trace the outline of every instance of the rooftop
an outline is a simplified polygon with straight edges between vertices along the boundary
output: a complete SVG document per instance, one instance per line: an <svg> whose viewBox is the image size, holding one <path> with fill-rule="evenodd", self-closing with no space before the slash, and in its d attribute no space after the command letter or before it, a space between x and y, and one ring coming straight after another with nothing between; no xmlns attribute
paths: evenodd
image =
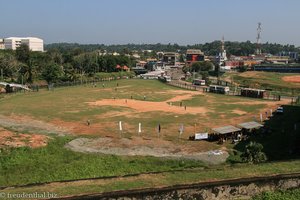
<svg viewBox="0 0 300 200"><path fill-rule="evenodd" d="M235 132L240 131L241 131L241 129L233 126L231 125L226 126L217 128L213 128L212 130L217 133L220 134L226 134Z"/></svg>
<svg viewBox="0 0 300 200"><path fill-rule="evenodd" d="M247 129L253 129L263 127L263 125L261 125L261 124L254 121L250 121L252 122L247 122L239 124L238 125L239 127Z"/></svg>

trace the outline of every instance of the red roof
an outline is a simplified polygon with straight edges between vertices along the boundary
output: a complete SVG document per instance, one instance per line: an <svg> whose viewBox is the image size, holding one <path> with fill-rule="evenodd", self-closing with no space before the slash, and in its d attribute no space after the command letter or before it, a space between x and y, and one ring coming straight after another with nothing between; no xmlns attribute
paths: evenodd
<svg viewBox="0 0 300 200"><path fill-rule="evenodd" d="M125 70L129 69L129 66L128 68L125 64L123 67L124 71Z"/></svg>
<svg viewBox="0 0 300 200"><path fill-rule="evenodd" d="M121 67L122 66L118 65L117 64L116 69L121 69Z"/></svg>

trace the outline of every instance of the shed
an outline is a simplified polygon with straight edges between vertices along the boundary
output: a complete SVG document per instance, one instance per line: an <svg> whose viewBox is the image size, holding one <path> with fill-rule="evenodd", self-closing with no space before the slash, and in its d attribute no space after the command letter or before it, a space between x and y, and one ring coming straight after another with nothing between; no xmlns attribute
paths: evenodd
<svg viewBox="0 0 300 200"><path fill-rule="evenodd" d="M225 135L231 133L233 133L241 131L241 129L233 126L231 125L226 126L217 128L215 128L212 129L215 133Z"/></svg>
<svg viewBox="0 0 300 200"><path fill-rule="evenodd" d="M237 125L242 128L247 129L249 130L258 128L263 127L263 125L254 121L250 121L252 122L247 122L239 124Z"/></svg>
<svg viewBox="0 0 300 200"><path fill-rule="evenodd" d="M233 138L231 139L237 138L241 130L241 129L231 125L227 125L229 126L225 126L217 128L213 128L212 131L215 133L211 135L211 139L214 140L219 140L220 143L222 143L229 138Z"/></svg>

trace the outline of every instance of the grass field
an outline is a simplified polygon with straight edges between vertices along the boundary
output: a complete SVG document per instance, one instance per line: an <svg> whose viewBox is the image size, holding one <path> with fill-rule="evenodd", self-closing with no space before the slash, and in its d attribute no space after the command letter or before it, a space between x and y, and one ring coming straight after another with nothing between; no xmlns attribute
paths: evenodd
<svg viewBox="0 0 300 200"><path fill-rule="evenodd" d="M62 128L68 136L57 136L53 131L48 134L50 138L47 146L33 149L26 147L16 148L2 147L0 154L0 186L7 186L86 178L114 176L147 172L155 172L170 171L159 175L137 179L125 179L93 186L89 185L73 186L69 186L52 189L62 194L73 194L96 191L106 191L140 187L143 186L147 187L240 177L291 172L299 172L299 161L269 163L255 166L242 164L231 165L240 161L238 157L245 144L235 146L230 144L219 145L215 143L203 141L199 142L191 142L187 140L188 136L193 135L194 131L203 132L219 126L234 125L258 118L258 114L275 108L285 102L278 102L205 93L205 94L195 91L182 90L156 81L131 79L106 82L103 88L102 83L95 87L91 85L56 88L52 91L40 90L40 92L22 93L7 95L0 99L0 127L17 135L23 133L30 134L47 134L47 131L42 132L38 129L48 130L54 127ZM159 148L165 145L164 141L170 142L176 146L185 148L192 146L194 151L199 152L218 149L224 149L231 153L228 163L216 167L208 165L200 161L181 159L174 160L144 156L125 156L79 153L67 149L63 146L73 139L84 136L90 138L106 137L113 138L117 141L120 137L117 124L120 120L124 122L124 131L121 137L131 139L137 136L137 124L142 122L143 128L142 136L149 140L157 137L157 124L162 125L162 134L153 148ZM286 131L292 130L291 126L294 122L293 118L285 114L283 118L273 119L278 130L283 126L289 127ZM185 126L185 131L181 139L178 139L178 127L182 122ZM281 138L272 143L266 142L266 147L270 148L270 153L280 142ZM290 146L286 146L283 154L278 154L281 158L288 153ZM177 173L173 170L191 169L191 171ZM91 120L91 125L87 127L86 120ZM262 137L253 140L264 141ZM175 147L173 151L179 151ZM22 191L27 189L16 189ZM203 171L204 167L208 171ZM22 129L21 125L26 127Z"/></svg>
<svg viewBox="0 0 300 200"><path fill-rule="evenodd" d="M150 157L123 157L111 155L104 155L77 153L66 149L64 145L73 138L71 137L56 137L45 147L36 149L32 149L27 147L11 149L1 150L0 157L0 186L22 185L32 183L39 183L63 180L71 180L75 179L99 177L116 176L146 172L154 172L174 170L189 168L202 167L206 165L202 163L203 162L190 160L169 160Z"/></svg>
<svg viewBox="0 0 300 200"><path fill-rule="evenodd" d="M199 131L204 131L210 128L216 127L248 120L253 120L253 116L258 117L259 112L270 107L277 107L274 103L270 106L270 102L259 100L229 96L210 94L202 94L196 92L181 90L164 84L157 81L131 80L120 80L120 81L105 82L105 88L100 84L95 88L90 86L82 87L82 86L58 88L53 91L41 91L37 93L19 94L8 96L1 100L0 109L0 115L11 116L21 116L53 123L59 126L80 126L76 134L84 134L89 131L96 135L101 135L115 133L117 128L116 123L121 120L125 122L129 128L125 131L131 134L135 133L137 129L136 127L138 122L142 123L146 134L150 135L155 134L155 127L159 122L162 126L165 134L171 137L176 133L180 123L184 123L187 130L193 130L196 123ZM132 95L133 99L143 103L143 96L147 98L143 106L147 107L147 102L161 102L170 100L177 108L180 101L176 101L176 97L184 96L188 93L192 97L181 101L188 107L186 113L163 112L154 110L147 112L141 112L130 107L109 105L99 106L90 106L87 102L93 102L105 99L128 99L129 103ZM102 130L86 130L85 124L86 120L91 120L93 124L101 124ZM207 111L189 114L196 107L203 107ZM119 86L116 92L115 88L117 83ZM243 104L247 101L247 105ZM168 130L164 129L168 126ZM175 98L175 101L171 100Z"/></svg>
<svg viewBox="0 0 300 200"><path fill-rule="evenodd" d="M65 183L56 183L37 186L18 188L8 188L0 191L0 192L13 193L20 193L24 192L27 193L48 191L56 193L59 196L63 196L85 194L97 193L121 190L144 188L150 188L168 186L182 184L187 184L218 180L235 179L235 178L248 177L264 176L289 173L295 173L300 171L300 161L289 161L287 162L279 162L267 163L256 165L239 164L234 166L220 166L209 169L205 168L174 172L167 172L155 174L147 174L129 177L121 177L109 179L104 179L88 180Z"/></svg>
<svg viewBox="0 0 300 200"><path fill-rule="evenodd" d="M256 88L271 89L273 90L272 93L284 95L293 95L297 96L300 95L300 83L295 83L283 81L283 77L288 76L293 76L298 75L300 74L280 73L271 72L267 72L247 71L249 72L239 73L226 73L223 75L226 80L235 82L241 85L248 87Z"/></svg>

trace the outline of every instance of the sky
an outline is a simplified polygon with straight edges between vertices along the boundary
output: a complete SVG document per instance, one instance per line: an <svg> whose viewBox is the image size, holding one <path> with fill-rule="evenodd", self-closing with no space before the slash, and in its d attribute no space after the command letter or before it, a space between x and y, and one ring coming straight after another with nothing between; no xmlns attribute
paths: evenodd
<svg viewBox="0 0 300 200"><path fill-rule="evenodd" d="M0 18L0 39L12 36L30 36L43 38L45 44L61 42L74 42L84 44L121 44L134 43L138 44L169 43L176 43L181 45L205 43L221 39L223 35L226 41L248 41L255 42L258 22L262 23L261 41L275 43L300 45L300 11L300 0L0 0L1 5Z"/></svg>

